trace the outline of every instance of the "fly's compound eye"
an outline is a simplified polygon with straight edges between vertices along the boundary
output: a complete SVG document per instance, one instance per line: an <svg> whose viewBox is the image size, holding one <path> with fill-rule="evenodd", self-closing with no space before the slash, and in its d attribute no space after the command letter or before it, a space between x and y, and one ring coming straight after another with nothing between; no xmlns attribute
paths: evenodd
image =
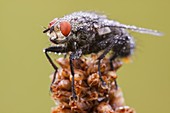
<svg viewBox="0 0 170 113"><path fill-rule="evenodd" d="M61 23L60 21L60 29L61 33L65 36L68 36L71 31L71 24L70 23L66 21L62 21Z"/></svg>

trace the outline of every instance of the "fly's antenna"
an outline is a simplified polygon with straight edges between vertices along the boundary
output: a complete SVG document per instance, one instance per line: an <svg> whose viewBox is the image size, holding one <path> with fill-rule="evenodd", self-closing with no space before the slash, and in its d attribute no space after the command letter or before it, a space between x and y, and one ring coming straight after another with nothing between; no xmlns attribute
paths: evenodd
<svg viewBox="0 0 170 113"><path fill-rule="evenodd" d="M44 30L43 29L43 33L45 33L49 31L50 29L51 28L47 28L43 26L41 26Z"/></svg>

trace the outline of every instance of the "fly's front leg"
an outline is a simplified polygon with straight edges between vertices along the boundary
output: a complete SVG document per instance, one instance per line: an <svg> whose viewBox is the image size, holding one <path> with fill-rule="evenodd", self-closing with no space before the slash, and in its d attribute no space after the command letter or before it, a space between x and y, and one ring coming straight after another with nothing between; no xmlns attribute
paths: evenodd
<svg viewBox="0 0 170 113"><path fill-rule="evenodd" d="M78 49L76 46L76 43L74 43L75 48L75 52L71 53L69 58L70 60L70 68L72 76L72 82L71 87L72 91L72 95L71 99L74 100L78 99L77 98L76 91L75 92L75 87L74 74L75 74L74 71L74 67L73 62L75 59L79 59L82 55L83 53L87 52L87 48L89 48L89 44L86 45Z"/></svg>
<svg viewBox="0 0 170 113"><path fill-rule="evenodd" d="M75 52L76 53L71 53L70 56L70 68L72 76L72 82L71 86L72 92L72 99L75 100L77 99L77 94L76 96L74 81L75 83L74 78L74 73L75 75L74 71L74 68L73 61L76 59L80 58L82 54L82 50L80 49Z"/></svg>
<svg viewBox="0 0 170 113"><path fill-rule="evenodd" d="M72 76L72 82L71 86L72 92L72 99L76 99L77 98L74 85L74 69L73 65L74 67L73 62L74 58L74 54L71 54L70 57L70 68Z"/></svg>
<svg viewBox="0 0 170 113"><path fill-rule="evenodd" d="M44 49L44 52L48 60L54 69L55 70L52 81L51 85L53 84L55 80L57 71L58 71L58 68L52 60L48 54L48 52L52 52L61 53L65 53L66 51L65 47L60 46L62 47L53 46L55 47L51 47ZM50 87L50 92L51 90L51 86Z"/></svg>
<svg viewBox="0 0 170 113"><path fill-rule="evenodd" d="M68 41L68 37L64 37L64 39L60 40L57 39L53 37L52 37L49 39L52 43L57 44L63 44Z"/></svg>

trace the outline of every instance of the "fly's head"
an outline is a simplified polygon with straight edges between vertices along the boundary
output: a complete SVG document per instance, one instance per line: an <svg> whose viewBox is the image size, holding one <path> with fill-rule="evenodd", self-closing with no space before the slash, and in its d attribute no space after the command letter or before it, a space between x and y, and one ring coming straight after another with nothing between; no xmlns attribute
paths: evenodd
<svg viewBox="0 0 170 113"><path fill-rule="evenodd" d="M47 33L47 34L50 38L51 41L55 41L54 40L57 42L58 40L58 42L62 42L67 39L65 38L70 35L71 31L71 27L72 29L70 22L69 22L65 20L60 21L58 20L60 19L56 18L54 19L49 23L48 28L43 31L43 33Z"/></svg>

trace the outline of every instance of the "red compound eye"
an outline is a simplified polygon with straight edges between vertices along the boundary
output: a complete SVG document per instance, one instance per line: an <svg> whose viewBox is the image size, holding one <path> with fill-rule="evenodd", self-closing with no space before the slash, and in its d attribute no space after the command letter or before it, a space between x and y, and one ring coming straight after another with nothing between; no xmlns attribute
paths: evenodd
<svg viewBox="0 0 170 113"><path fill-rule="evenodd" d="M61 23L60 21L60 29L61 33L65 36L68 36L71 30L71 24L70 23L66 21L62 21Z"/></svg>
<svg viewBox="0 0 170 113"><path fill-rule="evenodd" d="M56 18L52 20L49 24L48 28L52 28L50 27L52 26L56 23L57 19L58 18Z"/></svg>

